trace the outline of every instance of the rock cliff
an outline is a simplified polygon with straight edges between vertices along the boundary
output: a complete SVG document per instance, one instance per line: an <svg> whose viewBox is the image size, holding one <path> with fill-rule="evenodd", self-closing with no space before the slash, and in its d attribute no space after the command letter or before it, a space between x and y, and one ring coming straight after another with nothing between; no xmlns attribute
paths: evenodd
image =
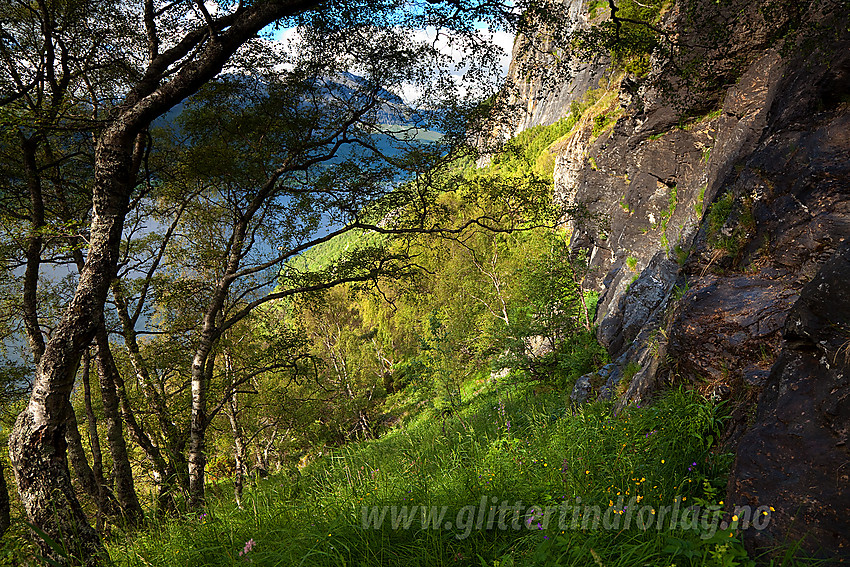
<svg viewBox="0 0 850 567"><path fill-rule="evenodd" d="M850 510L848 428L850 424L850 385L847 371L850 358L850 135L850 33L847 2L816 2L676 0L660 25L675 42L674 58L653 57L648 77L612 72L618 97L603 113L618 119L602 132L586 119L556 148L555 191L564 202L583 205L598 222L572 221L572 247L586 252L590 269L584 285L601 293L597 312L598 336L615 362L605 368L602 391L591 392L587 380L580 381L573 396L579 399L622 392L616 407L647 398L666 384L685 383L729 404L734 409L724 444L736 452L727 501L772 506L777 510L766 531L746 531L745 540L753 549L803 537L800 551L828 558L850 558L850 526L843 514ZM528 113L519 121L519 128L555 121L588 89L604 64L587 63L583 80L542 91L530 83L526 96Z"/></svg>
<svg viewBox="0 0 850 567"><path fill-rule="evenodd" d="M608 65L608 58L600 55L589 60L573 58L564 66L555 66L556 60L563 54L558 41L576 30L587 27L589 18L583 0L556 0L563 15L563 24L555 35L544 28L534 42L521 32L515 40L507 83L513 87L508 94L508 104L512 111L512 120L505 134L514 135L532 126L552 124L567 114L573 101L580 100L588 90L598 87L600 80L604 79ZM555 67L559 67L556 72L546 73Z"/></svg>

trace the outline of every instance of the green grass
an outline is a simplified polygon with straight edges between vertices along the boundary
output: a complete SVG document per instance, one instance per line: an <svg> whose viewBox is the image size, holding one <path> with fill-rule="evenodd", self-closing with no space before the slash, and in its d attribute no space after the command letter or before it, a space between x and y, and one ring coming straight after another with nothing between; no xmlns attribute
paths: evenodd
<svg viewBox="0 0 850 567"><path fill-rule="evenodd" d="M711 247L724 253L734 258L738 256L748 241L749 235L755 228L755 223L752 199L746 197L737 203L733 192L727 192L713 203L708 211L708 243ZM723 229L734 213L738 213L734 226L730 227L731 231L725 233Z"/></svg>
<svg viewBox="0 0 850 567"><path fill-rule="evenodd" d="M628 389L634 377L641 369L640 365L633 361L630 361L622 371L622 376L618 384L617 391L619 395L624 394Z"/></svg>
<svg viewBox="0 0 850 567"><path fill-rule="evenodd" d="M669 255L670 251L669 241L666 232L669 221L675 213L678 203L678 192L677 187L674 185L668 189L668 208L661 211L661 217L658 223L651 228L660 228L661 235L660 242Z"/></svg>
<svg viewBox="0 0 850 567"><path fill-rule="evenodd" d="M697 127L718 118L722 113L722 109L716 109L700 116L695 116L686 114L680 117L680 121L678 127L679 129L687 131L692 130Z"/></svg>
<svg viewBox="0 0 850 567"><path fill-rule="evenodd" d="M722 422L721 409L687 391L672 391L651 407L629 407L614 418L607 404L590 404L578 410L569 406L563 393L535 393L535 384L501 384L481 380L465 385L462 408L447 417L428 410L380 439L344 447L302 469L258 482L246 492L244 510L236 509L224 486L220 497L213 498L205 514L154 521L147 530L109 540L109 550L115 565L243 565L247 558L254 565L587 565L601 562L605 565L713 565L712 553L742 554L742 546L734 531L719 531L710 538L700 530L637 529L593 529L593 511L573 526L571 514L561 527L555 513L546 529L536 526L543 519L530 509L574 504L576 498L615 517L618 503L633 498L654 509L683 500L717 509L716 501L723 488L731 456L709 450ZM362 526L362 506L408 505L446 507L445 520L455 523L452 528L423 528L418 517L408 529L393 529L389 516L380 528ZM505 518L506 529L475 527L470 521L483 499L489 506L522 501L526 507L515 528L512 512ZM238 555L252 539L255 544L245 557Z"/></svg>
<svg viewBox="0 0 850 567"><path fill-rule="evenodd" d="M674 246L673 252L678 265L681 267L684 266L691 253L691 247L683 247L678 244Z"/></svg>
<svg viewBox="0 0 850 567"><path fill-rule="evenodd" d="M698 219L701 220L703 215L704 207L704 203L705 193L708 186L703 186L700 191L697 199L694 205L695 212Z"/></svg>

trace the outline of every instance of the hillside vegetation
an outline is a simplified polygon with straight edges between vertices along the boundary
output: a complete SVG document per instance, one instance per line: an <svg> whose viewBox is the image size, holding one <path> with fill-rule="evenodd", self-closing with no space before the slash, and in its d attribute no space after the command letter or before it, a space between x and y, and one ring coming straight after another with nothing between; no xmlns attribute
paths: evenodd
<svg viewBox="0 0 850 567"><path fill-rule="evenodd" d="M737 528L768 523L771 509L745 510L740 516L724 512L723 493L732 456L716 444L726 421L725 407L675 385L649 406L630 405L615 415L610 401L574 406L568 397L576 378L606 363L606 353L596 342L591 321L596 296L580 288L583 259L569 254L565 234L546 226L512 232L475 231L461 238L410 237L392 245L410 247L421 270L414 277L384 284L379 289L350 286L268 309L264 324L288 329L305 338L300 349L312 361L314 374L297 381L268 376L254 397L243 396L243 425L260 450L268 415L285 415L286 435L269 461L270 477L257 467L238 504L233 498L232 437L223 430L216 435L214 499L204 513L154 521L142 532L113 535L108 547L116 565L430 565L592 565L754 565L743 548ZM587 113L606 106L594 104L608 95L601 89L592 93L562 122L522 132L483 170L464 163L452 175L469 198L461 201L448 192L439 204L449 214L463 217L479 196L476 187L520 180L551 191L552 174L551 147L563 142L581 119L603 123ZM353 233L311 249L295 262L317 267L386 240L376 234ZM566 212L553 209L549 216L557 221Z"/></svg>
<svg viewBox="0 0 850 567"><path fill-rule="evenodd" d="M730 455L713 453L709 447L722 422L722 410L688 392L674 390L650 408L633 407L612 418L608 404L591 404L575 412L560 392L535 393L534 386L491 380L485 374L464 383L460 407L451 416L426 408L403 427L394 429L377 440L360 442L331 451L302 468L256 482L245 494L243 510L236 508L225 481L218 488L225 494L200 515L158 522L144 533L114 538L109 550L117 565L240 565L247 560L257 565L586 565L747 565L735 528L719 529L720 509L717 494L722 491ZM663 506L675 506L683 509L693 503L716 519L702 523L689 519L680 527L658 529L655 518ZM644 512L646 524L638 525L636 514L629 527L611 527L615 521L624 526L629 504ZM571 507L562 518L563 506L573 506L579 501L575 518ZM500 523L499 507L507 507ZM596 510L606 517L595 520Z"/></svg>

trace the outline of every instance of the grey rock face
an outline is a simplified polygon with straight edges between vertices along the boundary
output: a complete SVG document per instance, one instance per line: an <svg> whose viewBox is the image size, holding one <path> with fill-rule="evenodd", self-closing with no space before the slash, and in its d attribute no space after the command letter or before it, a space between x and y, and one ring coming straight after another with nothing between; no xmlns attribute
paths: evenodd
<svg viewBox="0 0 850 567"><path fill-rule="evenodd" d="M602 368L599 372L600 377L606 380L600 389L599 398L601 400L609 401L613 399L616 394L617 388L622 377L622 372L620 367L614 363L609 363Z"/></svg>
<svg viewBox="0 0 850 567"><path fill-rule="evenodd" d="M550 125L568 114L572 102L581 99L587 91L598 87L608 67L608 60L602 57L589 62L576 59L572 60L553 77L546 74L556 67L560 67L554 54L557 47L551 39L539 40L548 33L543 29L533 45L525 36L520 35L515 40L511 63L508 73L508 84L513 86L514 91L509 96L508 102L515 117L510 131L503 134L511 136L531 127L541 125ZM567 29L560 32L567 36L571 31L588 25L583 0L559 0L567 14Z"/></svg>
<svg viewBox="0 0 850 567"><path fill-rule="evenodd" d="M599 391L598 399L610 400L619 380L620 373L616 364L611 363L604 366L596 372L589 373L582 376L576 381L570 396L571 401L576 404L581 404L590 400L593 396L595 386Z"/></svg>
<svg viewBox="0 0 850 567"><path fill-rule="evenodd" d="M631 401L643 401L672 379L692 384L708 397L727 400L734 409L726 439L737 455L726 500L737 504L772 505L777 510L767 531L746 533L746 544L754 549L805 538L804 550L826 558L845 557L848 552L848 462L850 343L850 255L850 59L850 33L846 29L846 14L830 24L828 12L778 12L767 20L763 2L732 1L717 9L736 13L722 48L702 53L718 74L734 79L699 100L680 88L675 105L645 80L624 79L615 103L627 109L611 130L594 139L590 124L582 124L558 149L555 171L556 198L564 203L581 205L606 223L571 222L573 248L586 250L591 270L583 284L601 293L597 310L598 336L615 360L604 379L598 372L580 378L571 396L576 403L622 391L615 412ZM775 31L803 17L807 27L834 30L827 49L784 55L775 47ZM698 27L686 28L689 5L713 9L716 3L676 2L663 25L698 35ZM536 121L556 119L545 114L557 106L553 100L528 102ZM628 365L638 370L627 385L617 384ZM690 109L683 126L681 108Z"/></svg>
<svg viewBox="0 0 850 567"><path fill-rule="evenodd" d="M753 368L766 370L773 361L780 330L791 307L797 299L797 291L784 280L742 275L735 277L722 277L707 275L700 278L694 278L690 288L678 304L670 324L670 352L675 354L679 371L711 380L719 380L742 377L746 368L752 373Z"/></svg>
<svg viewBox="0 0 850 567"><path fill-rule="evenodd" d="M745 531L745 541L751 549L769 548L788 540L800 541L804 550L817 557L850 560L850 520L846 513L850 508L850 448L847 444L850 427L850 360L847 350L850 325L850 246L850 240L841 247L802 291L785 324L782 351L768 379L768 384L760 401L755 425L741 438L729 483L729 500L739 505L775 507L766 530Z"/></svg>
<svg viewBox="0 0 850 567"><path fill-rule="evenodd" d="M631 284L626 292L620 295L616 305L609 308L605 316L599 322L597 336L613 357L619 356L629 346L665 299L675 283L678 272L677 264L667 259L665 251L659 251L654 255L649 264ZM616 293L609 289L605 291L612 294ZM605 302L606 299L604 295L600 301Z"/></svg>
<svg viewBox="0 0 850 567"><path fill-rule="evenodd" d="M590 373L582 376L577 380L570 395L570 398L573 403L581 404L589 400L592 390L592 379L595 373Z"/></svg>

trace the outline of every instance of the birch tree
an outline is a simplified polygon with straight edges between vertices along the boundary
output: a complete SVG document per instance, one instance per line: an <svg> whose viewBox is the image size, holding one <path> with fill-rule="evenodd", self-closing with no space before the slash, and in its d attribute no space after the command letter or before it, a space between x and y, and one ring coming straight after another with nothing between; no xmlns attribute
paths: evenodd
<svg viewBox="0 0 850 567"><path fill-rule="evenodd" d="M84 262L72 297L46 337L34 311L27 312L26 329L35 365L33 388L28 405L18 418L10 439L10 456L20 498L32 524L48 537L67 546L63 554L46 544L41 549L54 561L98 564L104 548L84 513L71 484L66 455L65 433L70 419L68 402L82 356L102 326L104 305L117 272L127 215L146 189L139 183L150 148L149 125L249 52L260 31L275 21L287 27L299 26L319 39L356 34L374 38L371 30L415 27L449 28L474 53L484 44L475 29L479 22L514 14L512 7L496 3L471 4L431 3L408 7L395 3L321 4L312 0L285 0L219 3L215 9L191 0L101 3L87 0L4 1L0 18L0 55L5 63L0 71L0 101L4 130L18 135L20 161L27 175L22 184L28 211L21 220L28 228L24 305L33 305L48 218L44 194L46 165L86 157L69 150L51 159L50 149L69 149L56 140L91 139L94 152L76 164L80 188L90 194L90 214L77 229L85 234ZM217 320L230 288L229 278L239 272L239 258L249 234L248 223L236 224L229 268L207 311L193 364L193 431L190 442L190 492L203 494L203 430L206 419L203 384L209 377L213 339L226 325ZM290 165L278 164L284 169L263 190L267 196ZM470 73L481 73L482 66L465 62ZM262 206L261 199L247 205L255 214ZM446 74L441 80L447 85L453 80ZM131 417L122 407L124 420Z"/></svg>

